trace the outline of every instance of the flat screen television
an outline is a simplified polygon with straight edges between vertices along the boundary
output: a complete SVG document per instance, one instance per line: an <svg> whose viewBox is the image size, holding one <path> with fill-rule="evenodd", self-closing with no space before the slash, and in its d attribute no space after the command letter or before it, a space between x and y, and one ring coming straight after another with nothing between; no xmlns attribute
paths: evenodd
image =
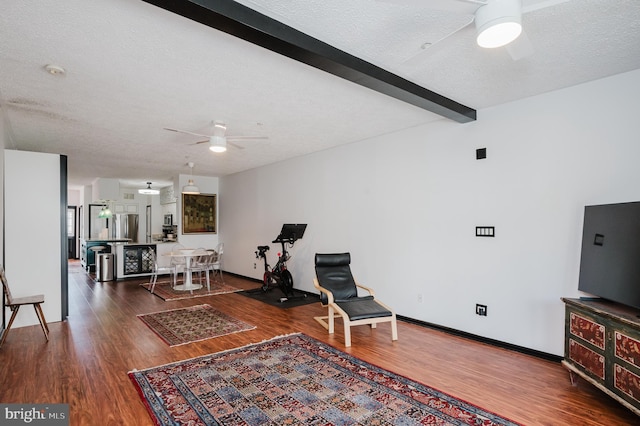
<svg viewBox="0 0 640 426"><path fill-rule="evenodd" d="M605 299L640 309L640 202L630 202L626 203L585 206L579 280L579 290Z"/></svg>

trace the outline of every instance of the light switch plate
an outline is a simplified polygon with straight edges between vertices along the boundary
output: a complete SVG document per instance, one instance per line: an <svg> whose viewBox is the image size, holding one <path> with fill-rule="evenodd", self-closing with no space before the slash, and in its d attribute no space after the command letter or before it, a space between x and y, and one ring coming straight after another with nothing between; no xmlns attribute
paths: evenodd
<svg viewBox="0 0 640 426"><path fill-rule="evenodd" d="M476 226L476 237L495 237L495 227L493 226Z"/></svg>

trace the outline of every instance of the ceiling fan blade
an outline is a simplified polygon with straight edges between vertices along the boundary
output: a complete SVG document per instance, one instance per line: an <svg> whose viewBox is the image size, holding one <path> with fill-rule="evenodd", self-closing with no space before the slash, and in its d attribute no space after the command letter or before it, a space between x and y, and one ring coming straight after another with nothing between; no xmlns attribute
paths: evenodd
<svg viewBox="0 0 640 426"><path fill-rule="evenodd" d="M227 140L265 140L270 139L266 136L226 136Z"/></svg>
<svg viewBox="0 0 640 426"><path fill-rule="evenodd" d="M534 54L534 50L533 43L531 42L524 29L523 30L520 36L505 48L515 62L516 61L525 58ZM522 12L523 14L558 5L569 1L571 0L529 0L526 5L523 5Z"/></svg>
<svg viewBox="0 0 640 426"><path fill-rule="evenodd" d="M263 139L268 139L268 137L237 137L235 138L231 137L227 137L227 145L233 146L235 148L243 150L245 147L230 142L230 139L241 140ZM209 139L201 141L190 144L191 145L196 145L205 143L209 143L210 141Z"/></svg>
<svg viewBox="0 0 640 426"><path fill-rule="evenodd" d="M570 1L571 0L529 0L526 5L523 5L522 9L522 13L526 13L542 9L553 6Z"/></svg>
<svg viewBox="0 0 640 426"><path fill-rule="evenodd" d="M534 51L533 45L530 40L523 28L523 30L519 37L512 42L505 46L507 51L515 62L526 57L533 55Z"/></svg>
<svg viewBox="0 0 640 426"><path fill-rule="evenodd" d="M453 36L458 33L464 34L474 21L473 17L461 26L437 40L431 43L426 43L422 45L420 50L414 55L400 63L404 67L411 68L420 65L425 59L426 55L432 54L434 51L447 44L445 40Z"/></svg>
<svg viewBox="0 0 640 426"><path fill-rule="evenodd" d="M428 9L444 11L461 14L474 14L479 7L487 4L487 1L481 0L376 0L383 3L388 3L406 6L411 6L420 7Z"/></svg>
<svg viewBox="0 0 640 426"><path fill-rule="evenodd" d="M243 150L246 148L244 147L233 143L228 140L227 141L227 145L231 146L236 149Z"/></svg>
<svg viewBox="0 0 640 426"><path fill-rule="evenodd" d="M174 132L189 134L191 135L205 137L209 137L209 135L206 135L192 132L184 130L169 128L164 128L162 129Z"/></svg>

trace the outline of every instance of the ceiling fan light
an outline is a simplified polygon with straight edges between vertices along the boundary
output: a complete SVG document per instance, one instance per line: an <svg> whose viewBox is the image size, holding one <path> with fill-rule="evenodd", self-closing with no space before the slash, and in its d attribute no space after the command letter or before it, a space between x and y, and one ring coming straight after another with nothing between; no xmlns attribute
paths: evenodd
<svg viewBox="0 0 640 426"><path fill-rule="evenodd" d="M223 136L219 136L215 135L210 137L209 143L210 143L209 149L214 152L219 153L225 152L227 148L226 149L226 144L227 142L225 137Z"/></svg>
<svg viewBox="0 0 640 426"><path fill-rule="evenodd" d="M480 47L487 48L494 48L503 46L515 40L522 33L521 16L521 0L494 0L476 10L475 19L477 38L477 43Z"/></svg>
<svg viewBox="0 0 640 426"><path fill-rule="evenodd" d="M226 132L226 126L224 122L215 120L214 123L213 131L213 135L218 136L224 136Z"/></svg>
<svg viewBox="0 0 640 426"><path fill-rule="evenodd" d="M522 32L522 28L520 24L515 22L503 22L505 23L494 24L480 32L477 37L477 43L480 47L487 48L494 48L504 46L515 40Z"/></svg>

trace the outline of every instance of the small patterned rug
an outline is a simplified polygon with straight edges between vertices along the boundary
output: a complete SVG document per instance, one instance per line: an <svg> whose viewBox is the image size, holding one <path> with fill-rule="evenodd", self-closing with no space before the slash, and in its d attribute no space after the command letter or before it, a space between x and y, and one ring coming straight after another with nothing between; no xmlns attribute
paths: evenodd
<svg viewBox="0 0 640 426"><path fill-rule="evenodd" d="M230 334L253 329L257 327L245 323L216 310L209 305L205 304L191 307L138 315L143 322L170 346L176 346Z"/></svg>
<svg viewBox="0 0 640 426"><path fill-rule="evenodd" d="M205 285L200 289L194 290L192 294L190 291L178 290L173 289L172 281L158 281L154 289L154 294L166 301L170 301L188 299L207 296L230 293L243 291L238 288L213 280L210 283L210 292ZM150 283L144 283L140 286L150 291ZM178 280L177 283L181 284L183 280Z"/></svg>
<svg viewBox="0 0 640 426"><path fill-rule="evenodd" d="M321 425L518 425L511 421L434 389L367 363L303 334L294 334L247 346L140 371L135 370L128 373L142 398L152 418L157 425L187 424L192 425L277 425L296 424Z"/></svg>

